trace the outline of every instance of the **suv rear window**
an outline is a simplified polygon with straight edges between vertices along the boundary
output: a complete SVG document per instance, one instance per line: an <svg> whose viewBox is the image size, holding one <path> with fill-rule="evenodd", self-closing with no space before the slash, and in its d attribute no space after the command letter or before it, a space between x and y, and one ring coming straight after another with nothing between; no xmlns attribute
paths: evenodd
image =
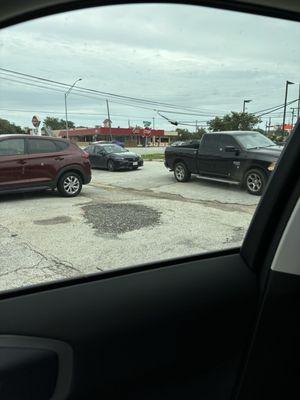
<svg viewBox="0 0 300 400"><path fill-rule="evenodd" d="M24 150L25 144L24 139L7 139L9 140L4 140L0 141L0 155L4 156L15 155L23 155L25 151Z"/></svg>
<svg viewBox="0 0 300 400"><path fill-rule="evenodd" d="M69 147L69 143L68 143L61 141L55 141L55 145L56 145L58 151L62 151L67 149Z"/></svg>
<svg viewBox="0 0 300 400"><path fill-rule="evenodd" d="M45 153L50 153L59 151L55 144L55 142L50 140L36 139L30 139L28 142L28 150L30 154Z"/></svg>

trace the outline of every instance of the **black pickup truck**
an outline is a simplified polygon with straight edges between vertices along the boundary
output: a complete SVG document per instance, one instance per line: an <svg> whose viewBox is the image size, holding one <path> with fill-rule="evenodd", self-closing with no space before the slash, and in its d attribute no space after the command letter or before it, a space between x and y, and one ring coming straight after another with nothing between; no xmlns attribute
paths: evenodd
<svg viewBox="0 0 300 400"><path fill-rule="evenodd" d="M180 146L169 146L165 152L165 165L169 170L174 171L175 178L180 182L184 182L189 180L192 174L196 174L201 177L207 179L231 183L239 184L247 188L248 192L255 195L261 195L264 189L269 176L274 169L281 152L282 148L260 133L255 131L229 131L225 132L208 133L204 135L200 141L192 141Z"/></svg>

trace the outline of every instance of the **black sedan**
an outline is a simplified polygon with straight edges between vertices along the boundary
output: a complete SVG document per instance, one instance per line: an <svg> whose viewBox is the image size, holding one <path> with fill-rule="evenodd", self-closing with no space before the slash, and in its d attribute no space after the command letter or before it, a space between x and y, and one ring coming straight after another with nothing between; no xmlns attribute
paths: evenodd
<svg viewBox="0 0 300 400"><path fill-rule="evenodd" d="M128 150L120 146L113 144L93 144L84 149L89 155L90 163L93 168L106 168L110 171L113 171L123 169L137 169L143 165L143 159L139 155Z"/></svg>

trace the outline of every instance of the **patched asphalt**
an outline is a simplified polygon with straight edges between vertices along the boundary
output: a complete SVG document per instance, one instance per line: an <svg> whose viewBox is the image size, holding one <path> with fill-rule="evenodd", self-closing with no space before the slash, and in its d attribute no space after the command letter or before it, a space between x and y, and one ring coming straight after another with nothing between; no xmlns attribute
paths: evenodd
<svg viewBox="0 0 300 400"><path fill-rule="evenodd" d="M99 234L119 235L128 232L143 229L141 228L153 227L159 224L161 213L157 210L153 208L138 204L131 204L114 203L110 204L91 204L83 206L84 215L88 223L92 224L93 228L96 229Z"/></svg>

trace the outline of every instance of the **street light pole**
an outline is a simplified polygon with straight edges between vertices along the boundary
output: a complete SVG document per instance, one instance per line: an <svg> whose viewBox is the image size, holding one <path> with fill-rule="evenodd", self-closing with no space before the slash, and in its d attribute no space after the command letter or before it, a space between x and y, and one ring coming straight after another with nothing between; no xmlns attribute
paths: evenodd
<svg viewBox="0 0 300 400"><path fill-rule="evenodd" d="M247 99L249 100L244 100L243 103L243 113L245 113L246 107L246 103L249 103L253 100Z"/></svg>
<svg viewBox="0 0 300 400"><path fill-rule="evenodd" d="M78 82L82 80L82 78L78 78L71 86L68 90L64 95L65 103L65 110L66 124L67 138L69 138L69 134L68 121L67 102L67 97L76 84Z"/></svg>
<svg viewBox="0 0 300 400"><path fill-rule="evenodd" d="M297 115L297 119L299 119L300 113L300 84L299 82L299 87L298 102L298 106Z"/></svg>
<svg viewBox="0 0 300 400"><path fill-rule="evenodd" d="M287 101L288 91L288 87L290 84L294 84L293 82L287 81L286 82L285 94L284 107L283 122L282 126L283 136L284 134L285 123L286 117L286 111Z"/></svg>

